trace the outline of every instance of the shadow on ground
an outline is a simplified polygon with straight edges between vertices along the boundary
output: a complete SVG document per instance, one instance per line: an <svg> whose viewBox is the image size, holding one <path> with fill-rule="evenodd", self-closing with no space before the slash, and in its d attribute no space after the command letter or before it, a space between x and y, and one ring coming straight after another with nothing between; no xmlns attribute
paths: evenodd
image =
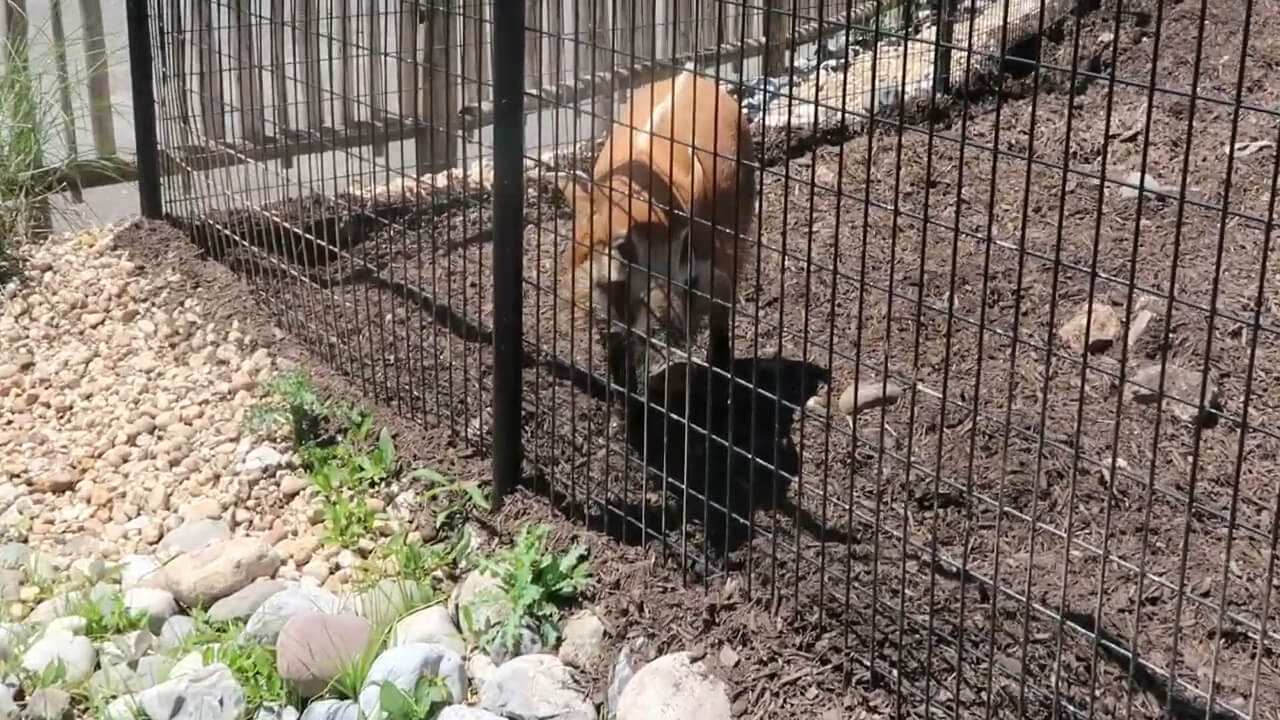
<svg viewBox="0 0 1280 720"><path fill-rule="evenodd" d="M550 479L540 475L529 478L529 488L550 498L557 509L622 542L637 546L659 538L669 550L687 546L679 540L689 524L703 527L702 553L689 552L695 574L734 568L730 556L750 539L757 512L787 512L804 530L823 542L847 542L847 534L828 527L789 498L790 485L800 472L801 458L790 436L797 410L830 379L829 372L816 364L780 357L739 358L732 363L732 378L701 363L675 362L647 378L643 397L634 394L624 402L615 399L615 407L625 407L627 443L635 460L642 461L649 481L665 486L665 503L630 503L609 499L603 512L591 512L586 503L555 496ZM580 369L556 362L552 371L602 402L608 397L607 383Z"/></svg>

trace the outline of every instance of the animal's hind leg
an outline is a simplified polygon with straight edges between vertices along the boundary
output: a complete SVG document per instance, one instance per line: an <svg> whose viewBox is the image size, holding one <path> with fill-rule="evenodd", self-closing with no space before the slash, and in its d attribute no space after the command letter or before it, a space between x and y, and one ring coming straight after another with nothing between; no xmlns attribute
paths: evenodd
<svg viewBox="0 0 1280 720"><path fill-rule="evenodd" d="M708 358L710 365L726 372L730 370L733 360L731 348L731 304L734 298L734 289L731 276L717 268L712 274L713 278L709 288L712 298L703 297L709 312L709 335Z"/></svg>
<svg viewBox="0 0 1280 720"><path fill-rule="evenodd" d="M732 362L729 322L730 310L731 309L717 302L712 304L709 326L709 362L712 367L727 371L731 368Z"/></svg>

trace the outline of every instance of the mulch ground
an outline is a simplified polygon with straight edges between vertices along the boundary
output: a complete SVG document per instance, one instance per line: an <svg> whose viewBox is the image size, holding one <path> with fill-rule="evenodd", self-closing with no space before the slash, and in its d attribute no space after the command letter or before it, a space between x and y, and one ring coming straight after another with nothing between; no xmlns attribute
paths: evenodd
<svg viewBox="0 0 1280 720"><path fill-rule="evenodd" d="M1275 272L1260 276L1267 239L1262 223L1211 209L1267 218L1273 199L1274 146L1237 159L1224 177L1234 120L1237 143L1275 139L1275 116L1230 106L1239 70L1244 2L1211 3L1201 37L1197 3L1166 3L1158 25L1154 1L1085 13L1045 32L1039 54L1046 66L1106 72L1114 59L1117 85L1051 71L1022 77L1014 66L927 132L887 130L793 154L769 139L759 233L762 256L737 310L735 375L787 403L741 388L729 397L696 366L677 366L650 380L650 397L732 442L685 442L663 412L619 414L577 368L604 377L600 345L564 315L556 265L570 221L563 207L531 187L524 259L526 484L493 520L500 534L535 520L554 522L558 539L589 538L599 577L592 599L617 633L648 637L647 653L698 646L731 683L742 718L925 716L930 705L954 717L1130 716L1203 718L1206 692L1223 718L1280 708L1280 577L1274 570L1280 444L1272 424L1280 405L1269 384L1280 371ZM253 325L316 370L326 388L387 410L409 458L458 476L486 478L492 355L489 217L485 199L335 216L337 204L303 200L275 209L300 229L287 236L244 213L213 219L256 246L235 247L193 225L200 253L171 225L139 224L124 239L167 272L190 279L192 292ZM1221 392L1223 418L1205 429L1121 398L1124 392L1057 344L1054 334L1091 296L1122 313L1141 304L1158 316L1128 355L1127 373L1163 357L1186 369L1209 368ZM785 406L885 373L906 389L901 403L860 421L855 442L843 426ZM1280 99L1280 7L1255 1L1243 89L1246 105L1273 108ZM1148 174L1190 201L1133 197L1085 176L1124 178L1145 154ZM688 488L685 519L641 469L640 452L664 466L674 489ZM1156 30L1161 34L1156 84L1149 127L1144 122ZM1197 103L1190 103L1196 43L1202 43ZM729 558L727 574L700 575L720 555ZM345 255L307 244L306 233L325 237ZM715 519L724 503L751 527ZM669 553L643 540L668 539ZM1141 656L1130 672L1128 646Z"/></svg>

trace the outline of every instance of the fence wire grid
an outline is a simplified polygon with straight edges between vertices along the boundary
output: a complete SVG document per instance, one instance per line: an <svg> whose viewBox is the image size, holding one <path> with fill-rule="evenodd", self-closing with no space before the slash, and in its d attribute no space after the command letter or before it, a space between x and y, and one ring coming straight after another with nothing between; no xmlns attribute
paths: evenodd
<svg viewBox="0 0 1280 720"><path fill-rule="evenodd" d="M576 520L627 545L653 544L675 580L710 593L730 581L784 619L790 660L750 658L737 675L746 716L899 717L1280 718L1280 575L1276 571L1280 490L1280 402L1269 383L1280 374L1280 283L1269 267L1280 160L1280 7L1272 0L845 0L583 0L414 0L130 0L136 76L154 93L155 148L138 162L163 214L244 279L289 331L398 412L493 456L498 469ZM573 238L591 238L602 255L580 293L567 269ZM706 308L711 331L695 327L626 321ZM628 118L619 111L640 86L654 82L654 102ZM727 315L728 354L717 354L716 317ZM695 250L668 242L691 224ZM607 189L631 188L609 214ZM715 258L701 254L715 215ZM711 298L716 273L737 285ZM611 178L595 162L614 146Z"/></svg>

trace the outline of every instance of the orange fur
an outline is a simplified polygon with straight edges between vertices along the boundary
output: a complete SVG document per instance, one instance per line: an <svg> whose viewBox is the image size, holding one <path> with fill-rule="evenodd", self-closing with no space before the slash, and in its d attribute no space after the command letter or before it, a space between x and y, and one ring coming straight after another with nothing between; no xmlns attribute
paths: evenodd
<svg viewBox="0 0 1280 720"><path fill-rule="evenodd" d="M711 277L698 279L705 285L699 290L728 305L736 299L738 274L753 256L749 235L757 190L752 139L738 103L712 79L687 72L638 88L622 109L595 163L589 188L584 178L564 180L561 185L575 212L574 236L564 260L570 275L608 252L616 238L633 230L642 233L650 248L682 238L685 231L692 261L711 264ZM727 331L727 309L695 301L696 320L711 312L713 330Z"/></svg>

